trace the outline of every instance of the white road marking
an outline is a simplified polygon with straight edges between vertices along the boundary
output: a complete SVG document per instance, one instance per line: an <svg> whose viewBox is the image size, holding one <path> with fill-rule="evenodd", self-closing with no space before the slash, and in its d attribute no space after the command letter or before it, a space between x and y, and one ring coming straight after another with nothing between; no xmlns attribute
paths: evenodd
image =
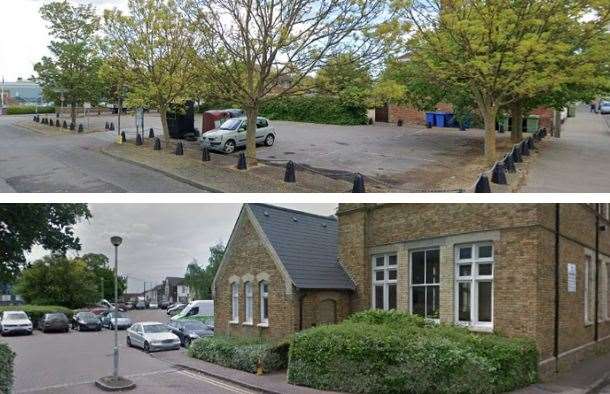
<svg viewBox="0 0 610 394"><path fill-rule="evenodd" d="M178 372L179 373L190 377L193 379L208 383L227 390L232 392L244 394L250 394L254 392L234 386L225 383L218 380L214 379L187 371L183 370Z"/></svg>

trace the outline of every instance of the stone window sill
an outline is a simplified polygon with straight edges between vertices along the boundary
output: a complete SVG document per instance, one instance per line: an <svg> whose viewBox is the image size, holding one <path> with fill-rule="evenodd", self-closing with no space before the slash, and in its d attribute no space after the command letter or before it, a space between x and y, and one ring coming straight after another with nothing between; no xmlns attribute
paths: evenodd
<svg viewBox="0 0 610 394"><path fill-rule="evenodd" d="M239 321L229 321L229 324L234 325L238 325L239 323Z"/></svg>
<svg viewBox="0 0 610 394"><path fill-rule="evenodd" d="M253 326L253 322L245 322L241 324L244 326Z"/></svg>
<svg viewBox="0 0 610 394"><path fill-rule="evenodd" d="M488 333L492 333L493 331L493 326L485 325L471 325L467 327L470 331L477 332Z"/></svg>
<svg viewBox="0 0 610 394"><path fill-rule="evenodd" d="M257 324L257 327L266 328L270 327L269 326L268 322L266 323L261 323Z"/></svg>

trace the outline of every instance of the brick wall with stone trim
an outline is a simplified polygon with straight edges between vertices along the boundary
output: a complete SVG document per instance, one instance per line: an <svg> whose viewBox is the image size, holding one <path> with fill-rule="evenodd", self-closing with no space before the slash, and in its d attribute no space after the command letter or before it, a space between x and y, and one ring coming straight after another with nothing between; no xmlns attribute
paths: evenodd
<svg viewBox="0 0 610 394"><path fill-rule="evenodd" d="M323 303L331 301L334 305L335 311L335 320L337 323L347 318L350 312L350 292L346 291L322 290L304 290L299 292L303 299L302 300L303 311L302 316L302 329L306 329L311 327L320 325L324 321L326 321L325 316L322 316L322 312L321 307Z"/></svg>
<svg viewBox="0 0 610 394"><path fill-rule="evenodd" d="M294 292L287 293L284 278L273 260L271 255L256 232L248 217L237 226L233 235L235 241L227 253L216 277L215 288L215 333L240 336L257 336L269 338L281 338L295 331L298 327L297 313L298 300ZM259 283L260 279L268 279L268 288L269 322L268 327L260 327L260 292ZM248 280L253 281L253 325L244 325L245 317L245 304L244 283ZM239 323L231 323L231 284L236 280L239 284Z"/></svg>

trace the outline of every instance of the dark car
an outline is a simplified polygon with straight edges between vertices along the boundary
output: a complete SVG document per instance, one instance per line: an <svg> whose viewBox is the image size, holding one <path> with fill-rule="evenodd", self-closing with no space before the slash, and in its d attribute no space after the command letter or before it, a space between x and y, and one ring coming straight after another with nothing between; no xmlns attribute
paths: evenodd
<svg viewBox="0 0 610 394"><path fill-rule="evenodd" d="M102 328L101 320L98 316L91 312L79 312L73 316L72 324L72 329L76 329L80 331L84 331L88 330L93 331L100 331Z"/></svg>
<svg viewBox="0 0 610 394"><path fill-rule="evenodd" d="M70 328L70 322L67 316L63 313L46 313L38 322L38 329L45 333L50 331L61 332L69 332Z"/></svg>
<svg viewBox="0 0 610 394"><path fill-rule="evenodd" d="M212 336L214 335L214 328L198 320L177 320L175 321L171 321L168 325L172 332L180 338L181 345L188 348L193 340L201 337Z"/></svg>

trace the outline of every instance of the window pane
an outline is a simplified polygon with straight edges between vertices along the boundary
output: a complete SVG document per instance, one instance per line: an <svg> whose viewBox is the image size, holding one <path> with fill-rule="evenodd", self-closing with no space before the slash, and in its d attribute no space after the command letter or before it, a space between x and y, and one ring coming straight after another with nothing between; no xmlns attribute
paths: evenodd
<svg viewBox="0 0 610 394"><path fill-rule="evenodd" d="M392 255L388 256L388 265L393 266L395 266L397 263L397 256L395 255Z"/></svg>
<svg viewBox="0 0 610 394"><path fill-rule="evenodd" d="M478 282L478 320L482 322L491 322L491 314L492 306L491 302L492 296L492 287L491 282Z"/></svg>
<svg viewBox="0 0 610 394"><path fill-rule="evenodd" d="M388 270L388 279L391 280L396 280L397 278L397 270Z"/></svg>
<svg viewBox="0 0 610 394"><path fill-rule="evenodd" d="M375 271L375 280L379 281L383 281L384 279L384 271L382 270L378 270L380 271Z"/></svg>
<svg viewBox="0 0 610 394"><path fill-rule="evenodd" d="M481 258L488 258L492 257L492 246L490 245L485 245L483 246L479 246L478 253L478 257Z"/></svg>
<svg viewBox="0 0 610 394"><path fill-rule="evenodd" d="M426 313L427 318L435 318L433 319L439 318L439 286L427 286Z"/></svg>
<svg viewBox="0 0 610 394"><path fill-rule="evenodd" d="M425 259L425 253L426 252L422 251L412 253L412 284L420 284L424 283Z"/></svg>
<svg viewBox="0 0 610 394"><path fill-rule="evenodd" d="M412 313L421 316L425 316L425 287L421 286L412 287Z"/></svg>
<svg viewBox="0 0 610 394"><path fill-rule="evenodd" d="M462 282L463 283L459 283L458 292L458 317L459 321L470 321L471 317L470 304L470 282L466 283Z"/></svg>
<svg viewBox="0 0 610 394"><path fill-rule="evenodd" d="M478 275L492 275L492 264L479 264L478 267Z"/></svg>
<svg viewBox="0 0 610 394"><path fill-rule="evenodd" d="M389 291L388 298L388 309L396 309L396 300L397 296L396 291L396 284L391 284L389 285L388 286L388 293Z"/></svg>
<svg viewBox="0 0 610 394"><path fill-rule="evenodd" d="M378 309L383 309L383 285L377 285L379 286L375 286L375 308Z"/></svg>
<svg viewBox="0 0 610 394"><path fill-rule="evenodd" d="M426 252L426 283L439 283L440 254L440 250L430 250Z"/></svg>
<svg viewBox="0 0 610 394"><path fill-rule="evenodd" d="M265 320L268 319L268 298L266 297L264 298L263 299L263 317Z"/></svg>
<svg viewBox="0 0 610 394"><path fill-rule="evenodd" d="M459 250L459 258L462 259L470 259L472 256L472 248L470 247L461 247Z"/></svg>
<svg viewBox="0 0 610 394"><path fill-rule="evenodd" d="M384 266L384 256L379 256L375 258L375 266L379 267Z"/></svg>
<svg viewBox="0 0 610 394"><path fill-rule="evenodd" d="M463 264L459 265L459 276L470 276L471 274L471 264Z"/></svg>

